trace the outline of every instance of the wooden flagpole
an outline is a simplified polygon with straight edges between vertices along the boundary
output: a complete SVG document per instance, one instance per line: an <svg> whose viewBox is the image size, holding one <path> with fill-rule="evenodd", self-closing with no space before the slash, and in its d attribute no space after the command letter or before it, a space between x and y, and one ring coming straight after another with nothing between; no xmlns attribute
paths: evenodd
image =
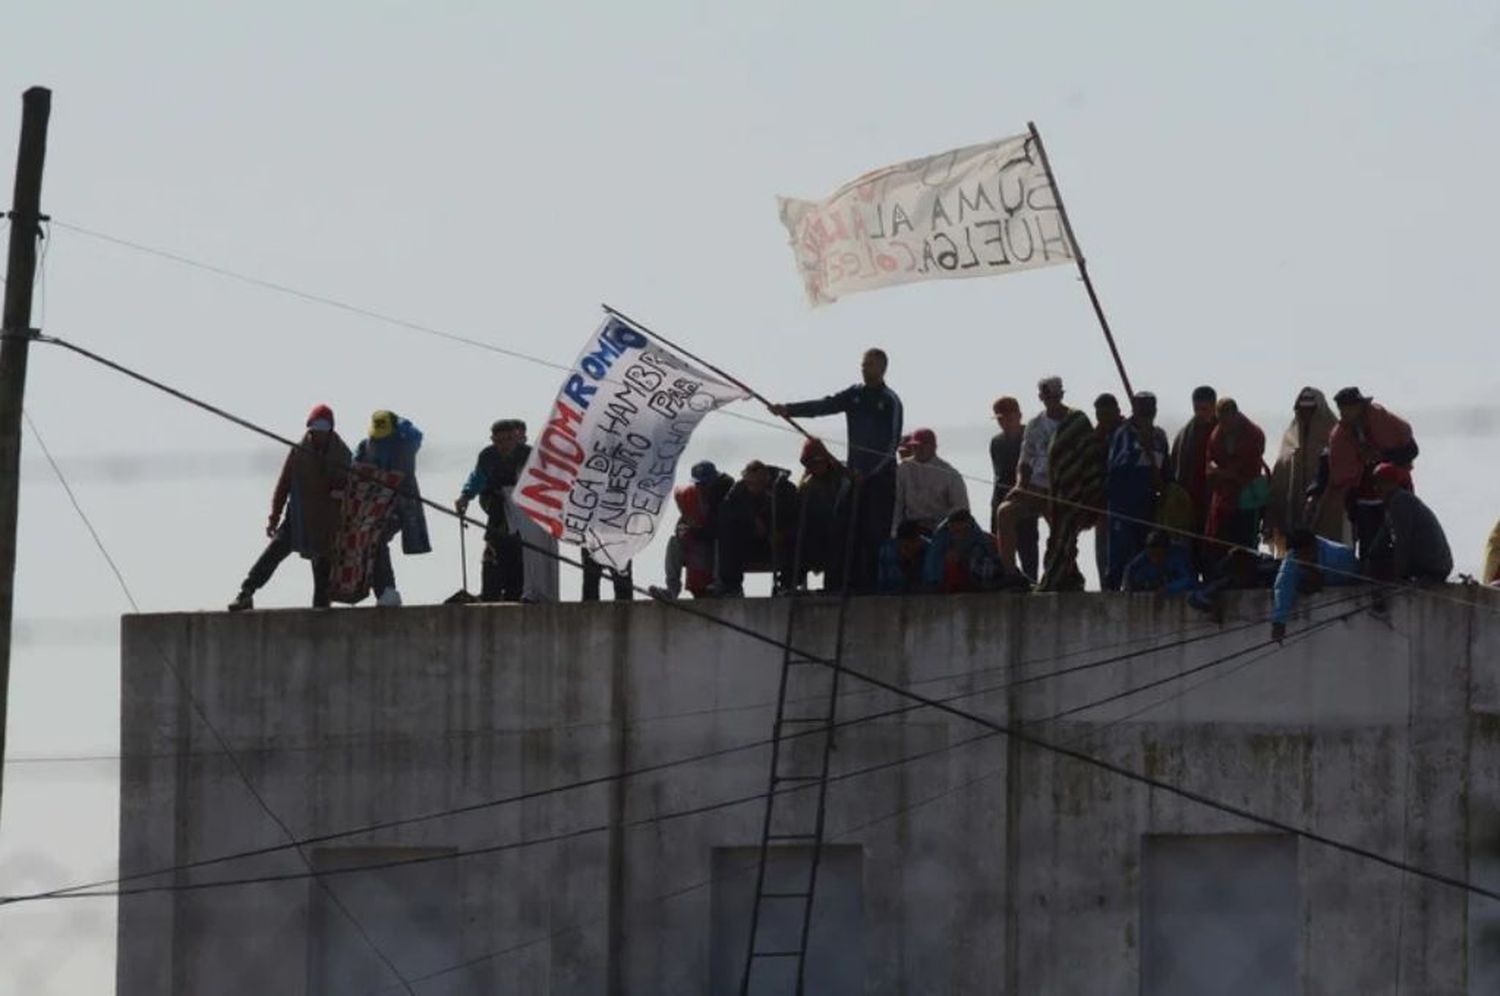
<svg viewBox="0 0 1500 996"><path fill-rule="evenodd" d="M1033 122L1028 122L1029 133L1036 146L1044 171L1052 188L1057 207L1077 268L1105 337L1125 389L1127 403L1134 393L1119 351L1098 296L1091 282L1084 255L1079 245L1070 222L1058 184L1050 166L1043 142L1038 130Z"/></svg>
<svg viewBox="0 0 1500 996"><path fill-rule="evenodd" d="M602 304L604 311L642 333L658 341L723 378L746 392L769 409L773 407L772 403L756 390L736 377L691 352L678 344L654 331L620 311L607 304ZM816 438L790 416L779 416L804 437L811 440Z"/></svg>

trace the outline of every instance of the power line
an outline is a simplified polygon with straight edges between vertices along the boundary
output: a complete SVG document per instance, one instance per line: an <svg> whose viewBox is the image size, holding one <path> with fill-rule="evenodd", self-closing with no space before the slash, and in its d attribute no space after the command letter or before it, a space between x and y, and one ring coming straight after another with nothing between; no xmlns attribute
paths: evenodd
<svg viewBox="0 0 1500 996"><path fill-rule="evenodd" d="M456 851L435 853L314 872L289 872L189 883L179 883L114 890L98 890L93 885L24 897L6 897L0 905L34 899L88 898L188 891L299 880L318 874L348 874L480 856L526 847L555 843L613 829L614 823L604 823L540 837ZM1003 734L988 732L938 747L830 776L829 782L837 782L904 765ZM771 793L763 791L716 802L621 823L621 827L632 829L763 800ZM591 786L636 777L660 770L772 743L769 739L577 783L568 788ZM420 822L433 817L419 817L304 839L299 844L323 843L341 837ZM1268 641L1199 666L1195 671L1243 656L1248 652L1280 649L1274 641ZM152 875L187 870L232 859L228 857L194 862L148 874ZM286 850L287 845L244 852L233 858L259 856ZM518 795L507 801L531 800L559 791L554 788ZM886 715L881 713L833 724L834 728L850 726ZM1120 695L1115 695L1077 707L1079 712L1118 699ZM1300 634L1304 637L1348 615L1324 621ZM799 785L775 790L779 794L801 791L813 786ZM823 727L783 738L821 734ZM1052 722L1056 716L1026 723L1030 725ZM453 811L458 812L488 807L482 805ZM1155 681L1139 690L1157 686ZM1178 680L1179 674L1165 680Z"/></svg>
<svg viewBox="0 0 1500 996"><path fill-rule="evenodd" d="M109 879L20 896L0 898L0 906L12 902L48 898L70 892L131 881L275 853L295 846L303 847L490 809L589 787L605 784L771 745L773 739L762 739L608 775L603 775L510 796L441 809L423 814L386 820L294 840L290 842L231 853ZM1153 644L1146 648L1043 673L1019 676L1006 682L943 697L937 701L950 702L977 697L1050 678L1074 674L1147 655L1152 655L1263 625L1263 619L1222 631ZM919 704L885 710L835 722L831 727L836 730L880 719L890 718L924 708ZM785 735L783 739L820 735L826 730L821 726ZM908 684L908 688L935 680L952 680L957 675ZM850 693L842 698L858 695L879 694L879 690L863 693ZM716 713L722 710L705 710L701 713ZM764 708L774 702L751 707Z"/></svg>
<svg viewBox="0 0 1500 996"><path fill-rule="evenodd" d="M296 839L290 829L271 808L261 793L256 789L245 771L170 658L159 652L159 657L177 681L181 692L219 745L223 754L260 807L290 841ZM34 422L27 413L26 421L74 508L115 577L133 611L139 612L139 606L122 573L87 515L81 506L60 467L53 460ZM414 992L403 974L376 944L364 927L332 889L313 869L312 864L300 847L294 849L316 882L384 966L415 996Z"/></svg>
<svg viewBox="0 0 1500 996"><path fill-rule="evenodd" d="M469 969L604 921L607 915L567 925L522 942L466 959L413 978L414 983L421 983ZM1003 767L966 780L957 785L869 820L843 828L830 834L830 840L846 839L859 832L900 817L965 790L973 785L1005 773L1007 769ZM712 885L714 880L709 877L639 901L632 906L637 909L644 909ZM1233 673L1268 656L1273 656L1283 648L1279 645L1263 645L1259 654L1229 670ZM941 748L937 752L968 746L993 739L1000 734L984 733ZM735 877L755 871L758 862L750 861L727 873ZM1286 645L1298 642L1315 634L1316 630L1309 628L1285 640ZM1171 697L1180 697L1213 679L1206 679ZM1122 721L1117 719L1098 729L1107 729ZM1154 708L1167 700L1160 700L1147 708ZM1099 731L1091 730L1086 733L1091 735Z"/></svg>
<svg viewBox="0 0 1500 996"><path fill-rule="evenodd" d="M77 233L237 281L339 309L378 321L457 342L561 371L570 370L566 365L381 313L332 298L234 271L227 268L78 225L54 220L53 224ZM1179 537L1207 543L1229 552L1242 551L1258 556L1260 549L1214 537L1039 492L1017 487L1013 489L1025 494L1076 509L1163 531ZM1377 579L1363 574L1324 566L1324 573L1415 591L1428 590L1406 582ZM772 422L724 409L726 415L782 432L799 432L783 422ZM993 486L994 479L961 472L964 481ZM610 312L650 337L655 334L616 312ZM1467 604L1473 603L1428 591L1433 596ZM829 436L821 436L824 440L843 443L853 449L852 443Z"/></svg>
<svg viewBox="0 0 1500 996"><path fill-rule="evenodd" d="M713 614L681 600L660 598L637 586L637 590L675 610L739 634L766 645L794 652L864 683L998 732L1020 743L1062 756L1243 820L1314 842L1454 887L1500 900L1500 892L1485 889L1457 877L1409 867L1401 862L1362 847L1250 811L1245 808L1129 769L1120 765L1038 737L983 716L908 689L874 675L800 649L746 626ZM274 432L76 345L49 335L40 340L53 343L227 420L257 434L273 439L290 448L301 448L301 444L277 436ZM548 557L581 569L582 564L546 547L530 546ZM424 497L421 502L448 516L469 520L459 513ZM1473 601L1449 599L1473 608Z"/></svg>

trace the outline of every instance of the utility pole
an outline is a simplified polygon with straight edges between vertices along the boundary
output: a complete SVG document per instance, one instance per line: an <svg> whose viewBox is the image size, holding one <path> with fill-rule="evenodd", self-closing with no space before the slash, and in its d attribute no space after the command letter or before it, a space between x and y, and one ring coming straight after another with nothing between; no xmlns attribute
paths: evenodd
<svg viewBox="0 0 1500 996"><path fill-rule="evenodd" d="M0 791L3 787L17 537L21 428L29 343L34 334L31 328L33 287L42 220L40 200L52 91L34 86L23 93L23 111L10 222L9 252L0 335Z"/></svg>

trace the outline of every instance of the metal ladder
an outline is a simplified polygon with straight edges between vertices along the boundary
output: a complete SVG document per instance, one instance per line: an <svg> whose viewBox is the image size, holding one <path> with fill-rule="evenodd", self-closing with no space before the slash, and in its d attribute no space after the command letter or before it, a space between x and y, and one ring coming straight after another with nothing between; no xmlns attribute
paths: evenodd
<svg viewBox="0 0 1500 996"><path fill-rule="evenodd" d="M773 733L771 763L746 956L739 989L740 996L767 992L803 994L809 936L824 834L830 756L834 748L836 714L849 595L848 588L859 497L856 490L845 553L844 592L839 598L834 650L822 660L808 659L798 648L809 648L808 634L799 633L798 620L816 606L805 597L790 598ZM794 937L788 931L767 930L767 912L776 907L800 915ZM789 858L778 868L780 883L768 887L767 870L773 849ZM831 659L836 666L831 668L823 661Z"/></svg>

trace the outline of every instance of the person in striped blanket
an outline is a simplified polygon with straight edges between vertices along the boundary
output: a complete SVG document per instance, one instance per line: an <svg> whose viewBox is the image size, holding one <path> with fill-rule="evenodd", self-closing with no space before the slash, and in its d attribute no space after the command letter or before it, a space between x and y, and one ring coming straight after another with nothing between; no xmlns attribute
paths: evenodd
<svg viewBox="0 0 1500 996"><path fill-rule="evenodd" d="M1069 411L1059 424L1048 449L1050 523L1043 574L1037 585L1037 591L1078 591L1084 588L1084 579L1077 565L1078 539L1081 532L1095 525L1098 518L1097 510L1105 505L1105 478L1102 448L1087 414L1077 409Z"/></svg>

